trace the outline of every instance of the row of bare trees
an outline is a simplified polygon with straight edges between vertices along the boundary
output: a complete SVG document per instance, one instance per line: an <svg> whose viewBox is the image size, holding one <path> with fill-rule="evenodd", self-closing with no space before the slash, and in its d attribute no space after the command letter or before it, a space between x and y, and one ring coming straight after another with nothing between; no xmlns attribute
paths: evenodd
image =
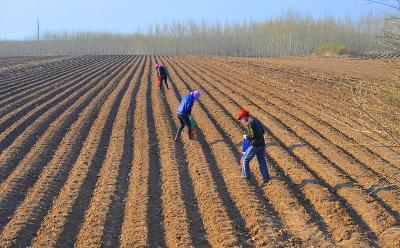
<svg viewBox="0 0 400 248"><path fill-rule="evenodd" d="M381 52L386 49L382 42L383 28L388 24L383 17L375 16L371 14L365 16L357 21L350 18L339 20L329 17L318 19L290 12L280 18L259 23L213 24L191 22L185 23L172 23L152 26L145 32L126 35L119 34L88 32L68 33L64 32L58 33L47 33L41 36L40 42L31 40L19 41L0 41L0 56L47 55L61 55L66 54L71 55L94 54L175 54L179 55L192 54L240 56L273 56L310 55L318 45L325 43L345 45L350 50L356 53Z"/></svg>
<svg viewBox="0 0 400 248"><path fill-rule="evenodd" d="M387 15L386 22L385 20L384 35L384 41L388 48L393 51L400 52L400 0L388 0L386 1L369 1L369 2L382 5L387 7L391 10L390 11Z"/></svg>

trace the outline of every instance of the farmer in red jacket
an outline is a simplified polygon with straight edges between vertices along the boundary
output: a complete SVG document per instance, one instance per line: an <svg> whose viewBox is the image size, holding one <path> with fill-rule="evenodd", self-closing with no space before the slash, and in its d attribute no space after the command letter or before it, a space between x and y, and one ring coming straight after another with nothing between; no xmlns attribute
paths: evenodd
<svg viewBox="0 0 400 248"><path fill-rule="evenodd" d="M249 164L252 159L256 156L259 164L259 169L261 174L263 178L264 183L267 183L270 179L266 162L265 155L265 147L264 132L265 134L264 126L259 120L254 117L250 115L249 111L244 109L240 110L238 120L243 120L247 125L247 131L243 138L249 140L250 145L245 152L242 158L242 172L245 179L250 179L250 169Z"/></svg>
<svg viewBox="0 0 400 248"><path fill-rule="evenodd" d="M157 73L158 81L158 85L161 90L162 84L164 82L165 82L166 88L169 89L167 81L168 75L166 70L164 66L159 64L156 64L155 67Z"/></svg>

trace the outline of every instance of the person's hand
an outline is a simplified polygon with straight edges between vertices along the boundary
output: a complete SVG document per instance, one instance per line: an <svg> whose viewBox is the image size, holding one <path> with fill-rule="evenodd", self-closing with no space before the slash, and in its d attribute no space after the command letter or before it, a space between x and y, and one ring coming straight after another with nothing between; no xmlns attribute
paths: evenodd
<svg viewBox="0 0 400 248"><path fill-rule="evenodd" d="M245 133L243 136L243 139L248 139L248 137Z"/></svg>

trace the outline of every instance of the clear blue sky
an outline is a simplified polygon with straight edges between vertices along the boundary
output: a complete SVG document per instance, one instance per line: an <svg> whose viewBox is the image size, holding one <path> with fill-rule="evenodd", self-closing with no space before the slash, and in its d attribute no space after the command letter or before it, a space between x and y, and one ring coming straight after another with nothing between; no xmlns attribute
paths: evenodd
<svg viewBox="0 0 400 248"><path fill-rule="evenodd" d="M342 18L347 15L351 15L355 19L369 12L382 13L382 9L375 5L371 5L362 0L0 0L0 39L21 39L35 35L36 17L39 17L42 31L77 31L81 30L104 31L111 31L123 33L129 33L145 29L150 25L158 23L189 20L214 22L218 21L224 22L260 21L280 16L290 10L316 17L331 16Z"/></svg>

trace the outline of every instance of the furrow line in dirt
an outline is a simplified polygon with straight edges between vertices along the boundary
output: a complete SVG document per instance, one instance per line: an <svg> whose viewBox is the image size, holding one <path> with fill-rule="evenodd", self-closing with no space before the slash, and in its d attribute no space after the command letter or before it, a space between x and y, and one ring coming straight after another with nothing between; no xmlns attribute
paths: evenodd
<svg viewBox="0 0 400 248"><path fill-rule="evenodd" d="M274 179L268 186L261 189L265 198L270 201L291 231L299 237L303 243L302 245L318 244L318 246L332 246L331 235L322 225L318 225L315 221L321 222L321 219L313 220L312 219L317 213L309 207L304 209L301 205L301 200L292 193L283 182ZM240 134L244 132L244 128L235 123L233 116L226 118L229 114L219 102L215 101L214 97L208 94L208 90L198 83L188 83L193 88L200 87L204 92L201 103L204 103L207 110L207 116L217 128L223 139L222 140L232 153L236 154L236 161L237 167L232 164L226 167L230 170L236 170L240 171L239 162L241 150L234 145L241 142L241 136ZM188 79L184 82L201 82L205 79L187 71L189 67L185 67L181 69ZM282 177L276 169L269 167L271 175ZM180 67L176 63L173 68ZM254 182L252 182L253 187L257 187L258 184L254 185ZM236 137L233 141L231 137ZM310 215L307 211L311 211Z"/></svg>
<svg viewBox="0 0 400 248"><path fill-rule="evenodd" d="M320 102L310 105L310 101L314 101L316 100L306 98L306 100L302 101L297 98L293 99L288 96L288 90L282 90L276 85L270 86L266 92L265 87L265 82L258 79L254 82L246 81L248 86L254 87L256 93L265 100L271 102L275 102L277 107L286 106L289 108L289 113L296 111L303 117L308 117L307 120L312 119L318 124L314 127L329 135L334 137L333 140L340 139L334 144L337 146L352 153L352 156L357 156L364 161L363 162L376 169L382 171L383 168L389 166L398 170L400 168L399 163L400 153L395 156L395 151L388 149L384 152L383 147L379 148L379 147L373 149L361 144L365 144L365 138L360 137L360 134L342 127L338 127L328 121L325 114L322 119L318 114L311 112L315 112L315 105L320 105ZM216 68L212 68L214 71L217 70L219 75L224 74L226 79L230 81L236 81L243 82L243 77L236 77L237 72L227 74ZM210 67L202 63L202 66ZM375 161L372 164L368 161ZM354 147L349 149L349 145ZM303 105L299 105L300 101ZM366 156L366 160L362 158ZM384 164L384 166L380 166L378 165ZM291 90L297 90L298 88ZM270 80L265 81L269 82Z"/></svg>
<svg viewBox="0 0 400 248"><path fill-rule="evenodd" d="M19 82L33 80L35 81L41 78L46 76L44 72L53 71L58 69L63 66L68 65L75 65L79 63L93 63L99 60L104 60L105 56L80 56L47 64L36 65L34 69L20 69L24 74L20 75L14 72L15 77L9 78L4 80L0 78L0 83L3 85L11 85L17 81ZM118 56L107 56L116 58Z"/></svg>
<svg viewBox="0 0 400 248"><path fill-rule="evenodd" d="M135 66L131 63L123 74L118 75L113 81L118 82L118 86L122 85L120 90L114 101L110 114L104 127L104 131L101 137L100 143L93 158L92 167L81 188L80 189L78 196L73 206L72 211L64 226L61 234L56 246L66 246L64 245L72 246L72 244L77 243L79 232L85 220L85 214L89 209L91 200L93 199L95 190L99 182L100 176L100 172L105 165L105 162L108 149L110 149L109 144L110 140L112 137L112 127L116 120L116 116L121 105L122 98L128 88L130 82L122 79L127 77L131 78L138 68L142 68L140 63ZM141 64L143 60L142 56L140 62ZM102 234L98 233L96 234L100 235Z"/></svg>
<svg viewBox="0 0 400 248"><path fill-rule="evenodd" d="M112 64L122 60L112 60L104 61L100 64L92 65L85 70L78 74L73 74L66 82L62 81L58 84L52 86L46 90L38 91L31 95L26 98L22 98L17 100L7 106L8 110L5 111L0 119L0 131L2 132L23 117L25 117L27 113L39 107L47 102L51 102L55 98L59 96L62 92L74 86L86 77L93 76L91 75L97 74L107 66L109 67L113 65Z"/></svg>
<svg viewBox="0 0 400 248"><path fill-rule="evenodd" d="M41 222L50 208L54 199L66 180L73 165L79 155L91 126L105 101L117 84L115 83L107 86L104 91L98 94L87 107L65 135L53 157L35 183L29 190L24 200L18 208L16 212L4 229L0 236L0 245L4 247L21 246L27 246L40 226Z"/></svg>
<svg viewBox="0 0 400 248"><path fill-rule="evenodd" d="M134 62L131 58L129 63L118 68L119 72L111 80L110 84L116 84L116 86L108 97L106 101L102 106L89 132L78 157L73 166L66 181L57 197L53 202L51 210L47 213L37 234L33 240L32 247L55 246L60 247L73 246L75 241L78 230L84 216L84 212L88 206L96 183L98 174L103 164L111 133L111 128L116 116L121 99L129 83L120 81L132 68Z"/></svg>
<svg viewBox="0 0 400 248"><path fill-rule="evenodd" d="M135 87L130 95L130 101L127 110L126 126L124 132L123 156L121 162L121 167L118 175L115 195L112 199L111 207L107 215L105 225L105 230L102 242L102 246L120 246L120 239L124 215L127 210L125 200L127 196L129 187L129 177L131 172L132 166L131 166L133 158L133 133L135 128L133 123L137 105L136 100L138 92L143 76L144 68L138 69L134 69L139 72L138 77L133 82L131 78L130 84L134 83ZM146 65L140 63L142 67Z"/></svg>
<svg viewBox="0 0 400 248"><path fill-rule="evenodd" d="M400 184L400 180L396 178L396 170L388 170L383 177L365 165L346 151L338 147L315 129L319 125L315 124L312 128L310 125L313 121L312 119L298 119L292 114L296 111L292 109L292 112L282 103L278 106L265 96L262 98L257 97L256 94L250 93L245 96L254 99L251 103L258 107L267 111L276 118L288 126L316 152L334 164L336 169L340 171L344 175L353 183L358 183L366 190L372 193L371 195L378 197L378 201L393 215L399 219L400 199L399 190L390 183ZM245 93L246 89L235 83L236 87L241 88ZM214 77L212 80L228 80L225 78L219 79ZM389 178L389 181L385 181L385 178ZM384 185L392 185L389 188ZM378 193L375 194L373 190Z"/></svg>
<svg viewBox="0 0 400 248"><path fill-rule="evenodd" d="M82 75L88 68L92 68L96 66L99 66L105 62L108 62L103 60L94 63L78 66L72 69L62 68L57 74L53 74L51 78L50 75L48 78L38 81L31 80L26 83L26 87L18 87L17 89L11 90L5 94L1 94L0 99L0 106L4 106L0 111L2 118L3 119L6 114L11 112L23 104L30 101L44 92L47 92L61 86L70 80L77 77L78 75Z"/></svg>
<svg viewBox="0 0 400 248"><path fill-rule="evenodd" d="M10 74L11 69L12 70L20 70L25 69L32 72L33 73L35 69L36 69L42 65L52 66L53 65L58 64L58 63L76 59L76 57L67 56L63 57L62 57L50 59L45 59L33 61L30 59L34 57L27 57L23 58L17 63L8 63L5 61L0 62L3 65L0 65L0 79L2 80L6 80L11 77L21 77L21 75L19 74Z"/></svg>
<svg viewBox="0 0 400 248"><path fill-rule="evenodd" d="M173 117L173 113L167 111L164 107L162 97L165 97L154 84L151 96L151 104L155 107L151 121L155 123L156 133L159 140L159 149L158 154L160 155L162 183L163 217L166 245L169 247L209 247L209 245L200 214L197 201L195 197L192 180L186 168L186 157L184 153L178 146L174 140L174 135L176 130L176 126ZM154 70L149 80L149 83L157 82ZM151 65L156 64L152 58Z"/></svg>
<svg viewBox="0 0 400 248"><path fill-rule="evenodd" d="M287 232L279 230L280 222L275 216L271 208L265 209L262 203L252 197L255 193L250 186L244 183L237 185L240 181L240 173L230 175L229 185L225 180L219 169L219 164L225 162L221 161L222 157L214 156L225 149L216 140L215 136L211 138L207 137L213 129L213 126L207 123L203 115L205 115L204 110L194 107L194 116L200 116L204 118L195 118L203 126L209 127L208 130L197 128L198 141L187 142L184 136L180 139L185 150L188 161L189 171L193 180L195 190L203 220L207 233L209 233L209 240L211 245L220 244L224 246L250 246L252 241L258 245L267 245L269 242L279 244L283 242L282 239L287 237ZM183 82L173 67L169 66L170 76L173 83L174 95L167 93L168 105L175 109L179 103L181 94L189 92L187 87L181 84L177 85L173 82ZM232 192L232 185L234 181L237 192ZM233 202L239 198L243 199L238 202L239 206ZM250 223L245 222L245 218L250 219ZM246 206L247 212L241 212ZM221 233L220 229L225 229L225 233ZM223 159L229 159L229 154L228 157L224 156ZM209 147L208 142L214 144ZM251 200L245 201L246 197ZM233 164L237 164L231 159ZM264 238L268 236L268 241ZM224 173L230 173L225 170ZM253 238L253 241L247 240ZM228 185L230 188L228 192Z"/></svg>
<svg viewBox="0 0 400 248"><path fill-rule="evenodd" d="M75 79L87 73L91 68L92 70L97 67L101 68L105 64L111 61L115 61L110 59L111 60L101 61L98 63L92 64L85 68L79 71L74 72L67 76L58 78L43 86L41 85L35 89L30 91L24 91L20 94L14 95L6 101L4 101L0 104L4 107L0 110L1 116L0 120L2 129L3 130L10 125L10 117L16 120L25 114L36 106L46 101L50 100L56 96L74 82L74 78Z"/></svg>
<svg viewBox="0 0 400 248"><path fill-rule="evenodd" d="M323 150L330 152L334 150L337 155L343 153L344 155L343 159L352 160L356 160L356 162L359 167L363 167L376 177L380 178L383 176L394 183L400 184L400 167L397 167L391 164L383 158L381 159L378 157L371 151L365 148L349 147L345 146L349 144L355 144L358 142L353 139L334 127L330 124L305 111L301 110L294 104L289 101L288 97L284 98L270 94L266 94L262 92L260 87L257 87L257 94L261 101L267 101L269 107L274 107L278 112L284 112L291 117L303 122L306 127L316 134L329 141L331 143L322 145ZM223 79L232 81L232 79L227 76ZM237 80L242 83L242 79L234 79ZM303 132L306 133L311 131L309 130ZM397 158L397 165L400 160ZM381 180L373 180L377 182Z"/></svg>
<svg viewBox="0 0 400 248"><path fill-rule="evenodd" d="M279 92L274 95L278 96L283 93L286 95L290 94L292 96L283 98L288 102L291 102L295 108L299 108L301 102L301 111L313 116L318 120L331 126L338 132L348 137L352 141L351 144L355 144L372 154L380 157L386 162L390 161L391 163L398 164L400 154L400 150L396 151L395 149L390 147L391 142L377 133L368 131L361 131L365 129L359 121L354 120L328 105L320 101L316 101L314 95L308 96L307 91L300 94L296 94L300 87L292 88L281 88L286 85L281 83L272 81L270 78L266 78L261 76L257 77L247 72L239 71L241 72L233 71L233 73L229 76L237 74L253 79L261 85L260 91L264 91L265 83L267 83L271 85L266 93L270 93L278 90ZM231 69L222 64L217 65L222 66L228 71L231 71ZM323 111L323 109L329 109L329 114ZM322 107L322 109L316 110L316 106ZM364 144L370 142L370 146ZM377 142L380 146L375 146ZM312 88L308 90L312 92Z"/></svg>
<svg viewBox="0 0 400 248"><path fill-rule="evenodd" d="M335 168L333 163L313 150L312 146L304 140L297 136L296 133L285 124L264 110L257 106L250 106L255 104L244 96L246 92L236 91L235 98L236 100L249 105L248 109L261 119L267 126L272 133L285 143L288 149L294 147L293 152L298 158L306 163L309 168L319 175L320 179L330 186L337 194L348 202L358 213L373 232L371 236L378 236L386 230L394 226L396 221L394 217L387 212L379 203L360 187L357 185L352 185L343 174ZM226 85L224 87L230 87Z"/></svg>
<svg viewBox="0 0 400 248"><path fill-rule="evenodd" d="M269 74L268 74L271 78L278 79L282 75L286 78L290 78L295 77L303 81L310 81L314 83L322 83L326 85L334 86L333 90L334 89L342 88L349 89L356 87L361 89L366 92L372 96L374 96L374 92L373 88L378 85L385 85L385 88L394 85L382 80L375 80L368 84L373 86L372 88L364 85L363 83L364 79L356 77L349 77L344 75L340 75L329 73L326 75L307 69L300 68L292 66L282 65L278 65L271 63L264 64L263 62L261 66L259 62L248 62L247 65L251 65L250 68L253 69L253 67L259 67L256 69L262 68L261 70L268 68ZM328 95L334 100L340 100L341 95L332 95L328 93L322 88L316 88L309 84L307 86L319 95L324 96ZM398 88L393 87L386 90L382 89L380 90L384 93L389 94Z"/></svg>
<svg viewBox="0 0 400 248"><path fill-rule="evenodd" d="M29 188L33 185L40 174L50 161L62 139L71 126L79 117L79 116L94 97L106 87L108 83L106 80L110 80L110 77L104 77L105 83L89 89L82 89L84 93L81 98L77 101L55 121L53 126L46 130L39 142L35 144L25 158L19 163L17 167L5 181L0 186L0 213L2 221L7 221L8 217L12 215L20 202L24 199L25 195ZM1 223L1 227L3 227L5 223Z"/></svg>
<svg viewBox="0 0 400 248"><path fill-rule="evenodd" d="M85 91L98 84L100 80L111 74L112 70L116 65L111 63L98 72L91 75L89 75L76 85L68 89L52 102L45 104L35 112L40 116L35 116L28 115L26 119L22 119L20 125L10 131L6 130L5 134L6 136L1 142L3 150L0 155L0 181L2 182L12 171L16 166L26 155L31 149L34 144L41 139L43 133L50 127L54 125L54 121L63 113L71 107L71 105L79 99Z"/></svg>
<svg viewBox="0 0 400 248"><path fill-rule="evenodd" d="M68 89L72 86L76 86L79 82L88 77L94 74L97 74L108 65L109 67L111 62L115 62L118 60L107 60L109 61L104 61L100 64L96 64L92 65L85 70L78 74L73 74L66 83L63 81L59 84L52 86L46 90L36 92L32 95L27 98L22 98L14 101L15 106L8 105L8 109L0 119L0 131L2 132L22 118L26 116L29 112L38 108L42 105L57 98L64 91Z"/></svg>
<svg viewBox="0 0 400 248"><path fill-rule="evenodd" d="M137 98L137 103L133 126L135 128L133 132L133 159L131 163L131 172L129 176L129 188L126 200L125 211L122 227L120 243L121 247L161 247L165 246L164 233L163 227L161 194L160 189L160 178L156 178L160 170L160 165L159 158L156 153L158 148L158 142L156 139L154 130L151 130L150 119L150 114L148 108L148 103L150 99L149 91L152 83L148 81L148 77L150 66L150 58L146 57L144 76L140 82L140 86Z"/></svg>
<svg viewBox="0 0 400 248"><path fill-rule="evenodd" d="M354 135L364 135L364 137L374 137L378 139L380 143L384 143L393 144L393 140L388 140L388 135L383 133L382 134L382 130L373 130L365 126L364 120L353 116L353 111L348 111L348 109L355 108L355 106L348 105L344 108L340 105L337 104L343 102L342 89L335 91L336 87L337 81L333 80L325 87L324 91L330 93L329 97L324 98L324 103L321 104L327 109L328 109L333 113L338 113L337 117L341 118L347 122L346 123L339 121L341 120L333 119L330 116L325 114L325 118L327 117L332 120L337 122L342 127L347 127L347 131ZM304 97L313 103L310 107L306 108L309 110L315 110L315 105L320 105L322 101L316 101L314 96L316 95L315 90L321 88L319 87L315 88L315 84L311 84L303 80L304 81L293 85L302 86L298 89L306 88L301 92L300 97ZM384 147L388 150L392 150L392 152L397 152L397 161L400 154L400 148L388 146L389 147ZM349 127L347 123L352 125L356 124L358 130L353 128ZM364 83L361 81L357 81L357 88ZM365 148L372 148L376 150L380 147L368 146ZM352 81L358 80L357 78L353 78ZM289 81L293 84L293 79ZM353 88L348 90L354 90ZM341 98L337 98L338 95ZM371 139L367 140L371 142ZM330 98L335 98L333 100ZM364 131L359 129L364 129ZM298 96L297 92L295 92Z"/></svg>
<svg viewBox="0 0 400 248"><path fill-rule="evenodd" d="M132 139L132 137L125 137L125 131L127 127L129 106L131 101L135 101L136 95L140 84L137 82L141 80L141 75L144 69L146 74L146 70L143 66L138 70L133 70L120 81L127 82L128 87L121 97L114 123L112 124L110 137L102 167L98 173L96 185L93 191L89 206L85 212L84 219L79 231L75 245L82 247L116 246L115 242L119 237L109 237L104 244L101 244L106 232L110 233L114 230L110 230L111 226L106 226L107 216L113 206L113 200L121 201L124 199L116 199L117 195L117 184L124 183L118 180L120 171L125 174L120 176L126 183L129 173L129 164L122 164L123 156L125 151L124 147L125 139ZM123 170L126 166L128 168ZM127 149L131 148L125 147Z"/></svg>
<svg viewBox="0 0 400 248"><path fill-rule="evenodd" d="M56 69L52 70L47 70L41 73L39 77L29 77L23 80L13 80L10 84L0 87L0 101L2 101L8 96L12 95L16 95L24 89L26 90L34 87L35 86L39 85L43 82L49 81L69 72L78 70L83 67L94 63L84 62L78 60L78 63L74 64L65 64L59 65Z"/></svg>
<svg viewBox="0 0 400 248"><path fill-rule="evenodd" d="M311 171L309 171L302 161L292 154L291 150L288 150L285 144L279 140L272 133L268 133L265 137L273 136L268 139L274 141L268 146L267 150L272 150L271 156L283 169L288 175L295 185L299 188L315 207L317 211L325 220L335 240L340 241L346 240L346 242L354 241L357 242L363 242L361 236L363 235L352 219L347 213L348 210L346 206L336 199L334 192L330 191L330 187L322 184L314 175ZM200 83L209 94L227 110L225 113L230 115L230 119L234 119L238 109L242 107L237 101L227 95L218 87L213 84L210 84L205 81ZM317 182L314 184L304 182ZM186 64L184 68L190 68Z"/></svg>
<svg viewBox="0 0 400 248"><path fill-rule="evenodd" d="M48 103L53 101L58 98L67 90L74 88L81 83L81 81L85 80L99 74L103 70L108 67L112 66L112 62L117 62L117 60L110 60L98 65L93 65L87 70L79 74L73 75L67 83L55 86L49 91L38 92L36 93L28 99L21 99L21 102L15 106L11 108L9 113L5 115L0 118L0 128L1 136L0 140L2 140L6 134L5 130L22 122L21 118L26 118L36 112ZM0 146L4 149L5 145L4 143Z"/></svg>
<svg viewBox="0 0 400 248"><path fill-rule="evenodd" d="M31 79L36 81L37 79L42 77L46 77L43 72L45 71L47 72L51 72L56 70L59 69L60 65L74 65L85 62L85 60L79 58L75 58L73 59L69 59L61 61L59 61L56 63L45 64L39 65L36 66L37 69L41 69L38 71L31 71L29 70L25 72L29 73L24 75L19 75L14 73L15 76L11 78L5 79L4 79L0 77L0 89L3 89L9 87L9 86L14 84L17 82L25 82Z"/></svg>
<svg viewBox="0 0 400 248"><path fill-rule="evenodd" d="M159 140L156 135L156 130L155 123L152 117L154 114L153 106L151 102L151 96L154 84L151 81L151 76L150 72L146 72L146 80L147 84L146 93L146 115L148 126L149 135L148 144L150 145L149 154L150 159L149 162L148 191L149 199L147 209L147 225L149 226L148 233L150 247L166 247L165 232L163 210L164 208L162 198L162 167L160 157L158 152L160 151ZM150 58L148 66L149 70L152 68L151 60Z"/></svg>

